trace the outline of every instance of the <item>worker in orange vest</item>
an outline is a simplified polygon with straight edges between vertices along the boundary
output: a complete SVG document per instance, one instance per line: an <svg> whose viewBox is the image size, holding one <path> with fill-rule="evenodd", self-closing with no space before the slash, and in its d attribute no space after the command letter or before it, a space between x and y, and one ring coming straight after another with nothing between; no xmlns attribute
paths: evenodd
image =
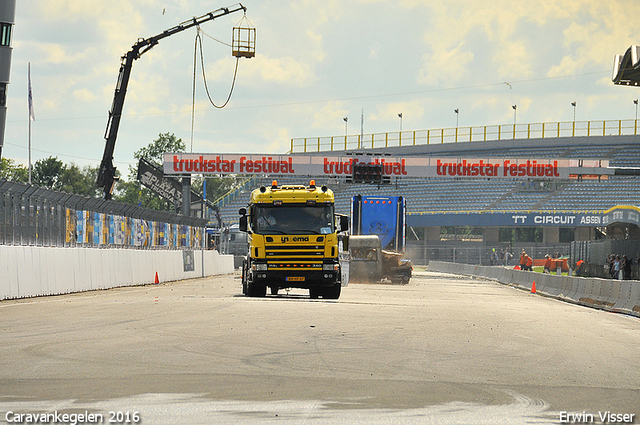
<svg viewBox="0 0 640 425"><path fill-rule="evenodd" d="M526 257L525 259L526 254L524 250L523 249L520 257L519 262L520 269L524 270L525 265L526 261Z"/></svg>
<svg viewBox="0 0 640 425"><path fill-rule="evenodd" d="M529 257L526 253L524 254L525 258L525 267L522 269L532 271L532 269L533 261L531 257Z"/></svg>

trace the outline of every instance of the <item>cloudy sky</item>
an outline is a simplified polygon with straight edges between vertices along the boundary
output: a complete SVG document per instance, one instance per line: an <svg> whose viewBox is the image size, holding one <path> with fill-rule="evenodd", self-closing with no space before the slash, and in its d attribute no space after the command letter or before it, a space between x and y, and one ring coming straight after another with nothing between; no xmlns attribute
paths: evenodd
<svg viewBox="0 0 640 425"><path fill-rule="evenodd" d="M293 138L360 134L362 115L364 133L398 132L400 124L398 114L402 113L402 128L406 131L456 127L456 117L462 127L513 123L513 104L517 105L517 123L572 122L575 107L576 121L635 119L634 99L640 97L640 89L613 85L611 81L614 54L623 54L631 44L640 44L637 22L640 6L638 0L398 0L246 0L247 17L257 32L256 57L239 61L235 90L226 109L216 109L208 102L198 64L194 129L192 136L192 95L195 27L167 38L134 63L114 156L114 164L125 174L135 151L157 138L159 133L173 133L187 143L187 151L214 153L286 153ZM51 156L83 166L99 164L104 148L104 134L121 58L139 38L148 38L191 18L233 4L207 0L18 0L14 27L11 78L3 156L26 165L28 138L27 68L30 61L36 121L32 123L32 161ZM236 60L230 50L232 28L243 19L242 11L202 24L205 68L210 93L215 103L223 103L231 88Z"/></svg>

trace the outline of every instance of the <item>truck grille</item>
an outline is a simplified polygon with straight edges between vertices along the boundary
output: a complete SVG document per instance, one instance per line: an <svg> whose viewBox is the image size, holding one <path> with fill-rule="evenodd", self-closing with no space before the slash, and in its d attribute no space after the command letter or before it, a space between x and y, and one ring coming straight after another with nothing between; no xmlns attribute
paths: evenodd
<svg viewBox="0 0 640 425"><path fill-rule="evenodd" d="M266 245L265 247L267 260L269 269L288 270L322 270L322 261L324 257L324 245Z"/></svg>

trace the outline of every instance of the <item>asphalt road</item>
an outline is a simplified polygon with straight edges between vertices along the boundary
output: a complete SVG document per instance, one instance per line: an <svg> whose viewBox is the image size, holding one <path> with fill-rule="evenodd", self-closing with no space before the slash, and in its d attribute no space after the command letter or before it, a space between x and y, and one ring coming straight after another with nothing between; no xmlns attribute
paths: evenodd
<svg viewBox="0 0 640 425"><path fill-rule="evenodd" d="M310 300L306 291L296 290L260 299L242 297L239 276L225 276L140 287L0 302L0 423L27 423L27 414L56 413L48 423L121 423L165 424L258 423L506 423L568 423L582 413L589 423L599 423L606 411L640 424L640 319L589 309L491 282L419 271L408 285L352 284L344 288L339 301Z"/></svg>

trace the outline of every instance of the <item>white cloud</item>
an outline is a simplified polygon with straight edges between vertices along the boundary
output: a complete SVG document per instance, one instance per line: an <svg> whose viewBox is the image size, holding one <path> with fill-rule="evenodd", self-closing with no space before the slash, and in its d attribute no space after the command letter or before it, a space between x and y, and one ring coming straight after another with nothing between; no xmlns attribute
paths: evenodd
<svg viewBox="0 0 640 425"><path fill-rule="evenodd" d="M429 85L437 85L443 83L462 80L467 75L474 57L472 52L463 49L463 45L461 44L450 50L441 49L429 54L423 54L423 60L424 66L420 69L418 78L417 79L418 83Z"/></svg>
<svg viewBox="0 0 640 425"><path fill-rule="evenodd" d="M73 91L73 95L74 99L85 102L88 101L94 101L96 98L95 94L85 88L77 90Z"/></svg>

